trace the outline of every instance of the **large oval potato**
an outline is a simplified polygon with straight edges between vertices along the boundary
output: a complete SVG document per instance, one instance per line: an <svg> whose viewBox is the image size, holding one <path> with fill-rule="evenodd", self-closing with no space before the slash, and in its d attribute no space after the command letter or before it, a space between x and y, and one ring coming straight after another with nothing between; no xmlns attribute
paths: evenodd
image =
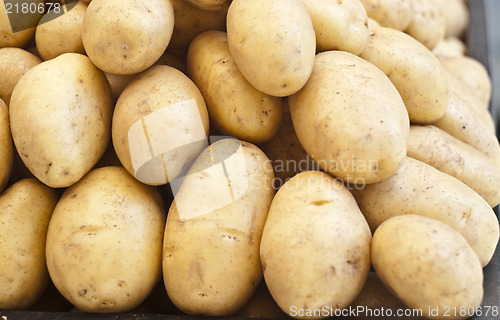
<svg viewBox="0 0 500 320"><path fill-rule="evenodd" d="M14 184L0 196L0 288L0 310L20 310L30 308L43 293L49 282L49 277L45 260L45 246L47 231L50 219L58 198L56 192L35 179L25 179Z"/></svg>
<svg viewBox="0 0 500 320"><path fill-rule="evenodd" d="M481 303L483 296L483 274L480 262L473 250L464 238L456 231L440 221L427 217L416 215L406 215L391 218L380 225L374 233L371 248L371 256L374 269L384 284L409 308L421 310L424 316L431 319L466 319L473 315Z"/></svg>
<svg viewBox="0 0 500 320"><path fill-rule="evenodd" d="M309 13L301 0L234 0L230 5L227 16L227 32L229 49L237 66L248 82L258 90L267 94L281 97L290 95L296 92L305 85L312 71L316 46L315 34Z"/></svg>
<svg viewBox="0 0 500 320"><path fill-rule="evenodd" d="M370 42L365 50L361 53L360 57L374 64L386 74L398 90L408 111L411 123L431 123L442 117L448 104L449 97L446 71L437 58L421 43L403 32L384 27L378 27L372 32Z"/></svg>
<svg viewBox="0 0 500 320"><path fill-rule="evenodd" d="M271 139L277 132L281 123L283 106L282 99L260 92L249 84L236 65L233 60L228 46L226 33L219 31L207 31L197 36L191 43L188 53L187 62L188 74L203 94L214 129L220 134L230 136L253 143L261 143Z"/></svg>
<svg viewBox="0 0 500 320"><path fill-rule="evenodd" d="M14 153L12 140L9 119L9 112L4 102L0 98L0 194L4 189L6 187L12 172L13 166Z"/></svg>
<svg viewBox="0 0 500 320"><path fill-rule="evenodd" d="M403 101L392 83L380 70L370 63L350 53L338 51L330 51L317 54L312 75L305 87L288 99L294 128L301 143L305 150L319 165L325 171L350 183L363 184L373 183L388 178L398 170L406 154L406 146L409 133L409 120Z"/></svg>
<svg viewBox="0 0 500 320"><path fill-rule="evenodd" d="M47 241L47 265L52 280L61 294L77 308L86 312L121 312L130 310L137 306L146 298L160 278L161 272L161 255L165 215L162 199L158 191L152 187L142 184L133 178L122 167L104 167L92 171L76 184L67 189L57 204L48 228Z"/></svg>
<svg viewBox="0 0 500 320"><path fill-rule="evenodd" d="M196 160L178 190L174 190L175 197L168 214L164 243L163 260L163 272L166 290L173 303L184 312L193 315L221 316L234 314L246 304L257 288L262 278L262 272L259 254L260 241L263 228L274 193L272 182L274 175L268 159L260 149L249 143L233 139L223 139L214 143L203 151Z"/></svg>
<svg viewBox="0 0 500 320"><path fill-rule="evenodd" d="M352 190L360 208L373 231L382 223L392 217L400 215L415 214L431 217L449 225L463 235L478 256L483 267L491 260L499 239L499 223L494 212L487 202L483 199L473 190L459 180L420 161L407 157L398 172L391 177L381 182L369 185L362 189L356 188Z"/></svg>
<svg viewBox="0 0 500 320"><path fill-rule="evenodd" d="M375 20L382 26L391 28L402 31L406 30L412 19L413 15L411 5L411 0L360 0L366 10L368 17L369 17Z"/></svg>
<svg viewBox="0 0 500 320"><path fill-rule="evenodd" d="M316 43L317 51L340 50L349 52L358 55L364 50L369 41L370 31L368 27L366 11L359 0L346 0L342 1L332 0L321 1L311 0L302 0L306 7L310 15L316 35Z"/></svg>
<svg viewBox="0 0 500 320"><path fill-rule="evenodd" d="M19 81L12 94L10 109L10 120L13 140L23 161L34 176L49 186L57 188L70 186L86 174L97 162L104 152L109 142L111 131L112 100L110 88L105 76L86 56L74 53L67 53L33 67Z"/></svg>
<svg viewBox="0 0 500 320"><path fill-rule="evenodd" d="M437 127L430 125L425 126L413 125L410 128L410 136L408 142L408 156L428 164L443 172L450 174L464 183L479 194L492 208L500 203L500 169L485 155L475 148L453 137Z"/></svg>
<svg viewBox="0 0 500 320"><path fill-rule="evenodd" d="M126 170L133 176L141 182L152 185L161 185L172 181L184 171L188 169L191 163L207 144L207 137L209 129L209 121L207 109L202 95L194 83L179 70L165 65L157 65L138 75L122 92L116 104L113 117L112 134L113 143L116 153Z"/></svg>
<svg viewBox="0 0 500 320"><path fill-rule="evenodd" d="M146 3L135 0L94 0L89 4L84 16L82 31L82 39L85 51L94 64L102 70L106 72L121 74L132 74L144 71L157 61L166 49L172 35L174 24L174 14L171 1L159 0L151 0Z"/></svg>
<svg viewBox="0 0 500 320"><path fill-rule="evenodd" d="M370 269L370 250L371 232L351 193L340 181L323 172L315 171L306 171L298 174L282 186L273 199L262 237L260 252L265 280L270 292L283 311L294 318L324 318L326 315L305 316L296 308L305 308L309 310L326 308L336 310L348 307L362 289Z"/></svg>
<svg viewBox="0 0 500 320"><path fill-rule="evenodd" d="M429 50L433 50L440 41L443 40L446 32L446 21L440 6L433 0L411 0L411 5L413 16L408 27L406 28L405 32L426 46Z"/></svg>

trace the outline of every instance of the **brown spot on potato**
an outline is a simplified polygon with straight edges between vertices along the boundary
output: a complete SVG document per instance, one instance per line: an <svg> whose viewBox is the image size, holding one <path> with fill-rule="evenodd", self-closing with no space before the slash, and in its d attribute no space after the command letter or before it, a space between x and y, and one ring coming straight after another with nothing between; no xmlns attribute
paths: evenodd
<svg viewBox="0 0 500 320"><path fill-rule="evenodd" d="M320 201L315 201L309 203L316 206L321 206L332 202L331 200L318 200Z"/></svg>

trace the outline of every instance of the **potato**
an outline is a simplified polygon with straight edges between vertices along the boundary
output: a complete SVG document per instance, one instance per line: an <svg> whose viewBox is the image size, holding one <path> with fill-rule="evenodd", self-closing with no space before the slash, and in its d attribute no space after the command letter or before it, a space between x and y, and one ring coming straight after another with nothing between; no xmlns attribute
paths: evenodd
<svg viewBox="0 0 500 320"><path fill-rule="evenodd" d="M405 32L426 46L429 50L433 50L440 41L444 38L446 30L446 21L440 6L433 0L411 0L411 4L413 15L409 25L405 31Z"/></svg>
<svg viewBox="0 0 500 320"><path fill-rule="evenodd" d="M164 52L170 40L174 25L174 14L171 2L163 0L150 0L145 5L142 1L130 0L94 0L89 5L85 13L82 28L82 41L88 56L97 67L106 72L120 74L133 74L143 71L152 65Z"/></svg>
<svg viewBox="0 0 500 320"><path fill-rule="evenodd" d="M202 152L196 160L183 180L171 206L168 215L164 239L163 262L163 273L166 290L173 303L184 312L192 315L221 316L234 314L246 304L257 288L262 278L262 272L259 254L260 240L264 224L274 193L272 185L273 172L268 159L262 151L252 144L233 139L223 139L214 143Z"/></svg>
<svg viewBox="0 0 500 320"><path fill-rule="evenodd" d="M225 31L226 23L226 17L229 4L225 4L215 11L208 11L195 6L191 3L185 0L172 0L175 20L172 37L169 44L169 48L183 48L188 47L192 40L199 34L206 31L213 30Z"/></svg>
<svg viewBox="0 0 500 320"><path fill-rule="evenodd" d="M0 268L0 310L18 310L30 308L43 293L49 282L49 278L45 261L45 239L50 218L57 201L57 195L55 191L34 179L25 179L14 184L0 196L0 255L1 259Z"/></svg>
<svg viewBox="0 0 500 320"><path fill-rule="evenodd" d="M446 36L450 36L459 37L463 36L466 29L469 24L469 12L467 6L466 1L462 0L433 0L441 7L441 11L443 12L446 22Z"/></svg>
<svg viewBox="0 0 500 320"><path fill-rule="evenodd" d="M492 208L500 203L500 169L485 155L473 147L457 139L438 128L431 125L423 126L413 125L410 129L410 137L408 143L408 156L428 164L443 172L450 174L464 183L478 193Z"/></svg>
<svg viewBox="0 0 500 320"><path fill-rule="evenodd" d="M282 100L259 91L249 84L234 62L228 47L227 36L225 32L217 31L207 31L197 36L192 42L189 48L187 60L188 74L200 90L205 99L212 124L219 133L253 143L260 143L270 140L277 132L281 123L282 115Z"/></svg>
<svg viewBox="0 0 500 320"><path fill-rule="evenodd" d="M4 190L8 182L12 172L13 167L13 163L14 153L9 121L9 112L4 102L0 98L0 194Z"/></svg>
<svg viewBox="0 0 500 320"><path fill-rule="evenodd" d="M302 0L306 7L310 15L316 35L316 43L317 51L340 50L349 52L358 55L366 48L369 40L369 32L366 11L359 0L346 0L342 1L330 0L324 1L306 0Z"/></svg>
<svg viewBox="0 0 500 320"><path fill-rule="evenodd" d="M188 77L178 70L169 66L157 65L138 75L124 90L117 101L113 116L112 135L113 143L116 153L124 167L130 174L143 183L153 185L160 185L165 184L173 180L189 167L192 162L206 145L209 128L208 114L204 100L200 92L196 86Z"/></svg>
<svg viewBox="0 0 500 320"><path fill-rule="evenodd" d="M111 130L112 100L109 85L103 73L93 65L88 57L75 53L67 53L33 67L21 78L13 91L10 108L10 121L13 140L24 163L37 178L48 186L56 188L67 187L75 183L95 165L104 152L109 142Z"/></svg>
<svg viewBox="0 0 500 320"><path fill-rule="evenodd" d="M312 310L321 309L336 310L348 307L362 289L370 269L370 250L371 232L351 193L340 181L323 172L315 171L306 171L298 174L281 187L273 199L262 237L260 252L265 280L270 292L283 311L294 318L325 318L326 315L307 316Z"/></svg>
<svg viewBox="0 0 500 320"><path fill-rule="evenodd" d="M319 165L325 171L349 183L362 184L373 183L388 178L398 170L406 154L406 146L409 133L409 120L403 101L394 86L380 70L368 62L350 53L339 51L330 51L317 54L312 75L304 88L289 98L289 102L294 128L301 143L306 151Z"/></svg>
<svg viewBox="0 0 500 320"><path fill-rule="evenodd" d="M78 53L85 54L82 39L82 24L84 15L88 5L82 1L65 4L58 8L54 8L42 17L36 30L35 38L36 40L36 47L39 53L44 60L48 60L64 53Z"/></svg>
<svg viewBox="0 0 500 320"><path fill-rule="evenodd" d="M296 92L305 85L312 71L316 46L315 34L309 13L301 0L256 0L252 1L240 0L233 0L227 14L227 33L229 49L236 65L250 84L260 91L273 96L288 96Z"/></svg>
<svg viewBox="0 0 500 320"><path fill-rule="evenodd" d="M432 124L458 139L476 148L484 154L500 169L500 145L493 128L488 126L487 119L478 115L479 111L470 106L457 92L450 91L450 95L449 104L442 118Z"/></svg>
<svg viewBox="0 0 500 320"><path fill-rule="evenodd" d="M31 68L41 63L41 59L40 59L31 53L19 48L0 48L0 73L2 76L0 79L0 99L2 99L8 107L14 88L21 77Z"/></svg>
<svg viewBox="0 0 500 320"><path fill-rule="evenodd" d="M412 20L413 16L411 5L411 0L360 0L366 10L368 17L372 18L378 22L382 26L391 28L402 31L406 29Z"/></svg>
<svg viewBox="0 0 500 320"><path fill-rule="evenodd" d="M149 294L159 279L161 272L161 256L165 211L158 191L152 187L141 184L120 167L105 167L91 171L78 183L67 189L57 204L48 228L46 253L48 270L55 285L64 297L80 310L87 312L121 312L130 310L139 305Z"/></svg>
<svg viewBox="0 0 500 320"><path fill-rule="evenodd" d="M481 265L473 250L464 238L456 231L440 221L427 217L416 215L395 216L381 224L374 233L371 248L372 265L382 281L404 304L413 309L421 309L425 318L450 319L466 319L473 315L476 309L481 303L483 295L483 275Z"/></svg>
<svg viewBox="0 0 500 320"><path fill-rule="evenodd" d="M455 37L448 37L441 40L432 51L436 56L441 57L448 57L463 56L466 52L466 47L464 43L459 39Z"/></svg>
<svg viewBox="0 0 500 320"><path fill-rule="evenodd" d="M26 0L10 1L0 0L0 48L9 47L24 47L34 34L38 22L45 12L45 0Z"/></svg>
<svg viewBox="0 0 500 320"><path fill-rule="evenodd" d="M371 40L366 50L361 53L360 57L374 64L386 74L398 90L405 104L411 123L431 123L442 117L447 106L449 98L446 74L445 70L439 61L426 47L410 36L402 32L388 28L382 27L375 29L371 36Z"/></svg>
<svg viewBox="0 0 500 320"><path fill-rule="evenodd" d="M462 234L476 253L484 267L490 261L499 240L499 224L494 212L485 200L481 198L478 194L459 180L420 161L407 157L402 166L395 175L379 183L368 185L364 188L354 188L352 191L360 208L373 231L382 223L392 217L399 215L416 214L430 217L447 224Z"/></svg>
<svg viewBox="0 0 500 320"><path fill-rule="evenodd" d="M270 293L264 281L263 280L252 297L244 307L235 314L236 317L245 318L261 318L272 319L281 318L285 319L287 316L280 308L276 303Z"/></svg>

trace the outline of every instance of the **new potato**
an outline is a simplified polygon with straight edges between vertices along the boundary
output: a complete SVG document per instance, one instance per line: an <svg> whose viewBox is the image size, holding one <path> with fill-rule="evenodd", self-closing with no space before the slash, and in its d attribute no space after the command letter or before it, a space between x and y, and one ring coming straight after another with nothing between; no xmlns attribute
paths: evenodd
<svg viewBox="0 0 500 320"><path fill-rule="evenodd" d="M411 21L413 16L411 5L412 0L360 0L366 10L368 17L372 18L378 22L382 26L392 28L398 30L403 31L407 28Z"/></svg>
<svg viewBox="0 0 500 320"><path fill-rule="evenodd" d="M130 310L137 306L146 298L160 278L161 270L161 255L165 214L162 200L158 191L152 187L142 184L133 178L122 167L103 167L92 171L76 184L67 189L57 204L48 228L47 241L47 264L51 279L61 294L77 308L86 312L122 312Z"/></svg>
<svg viewBox="0 0 500 320"><path fill-rule="evenodd" d="M49 221L58 198L56 192L35 179L25 179L14 184L0 196L0 288L0 310L21 310L26 309L33 305L43 293L49 282L49 277L45 261L45 243Z"/></svg>
<svg viewBox="0 0 500 320"><path fill-rule="evenodd" d="M443 40L446 32L446 21L440 6L433 0L411 0L411 5L413 16L405 32L426 46L429 50L433 50L440 41Z"/></svg>

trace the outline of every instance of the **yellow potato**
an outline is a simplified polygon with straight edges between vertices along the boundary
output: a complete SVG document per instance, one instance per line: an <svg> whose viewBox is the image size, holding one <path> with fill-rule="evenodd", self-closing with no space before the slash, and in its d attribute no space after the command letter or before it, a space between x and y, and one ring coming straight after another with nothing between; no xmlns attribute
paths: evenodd
<svg viewBox="0 0 500 320"><path fill-rule="evenodd" d="M192 315L221 316L234 314L246 304L257 288L262 278L262 272L259 254L260 239L266 218L274 193L272 185L273 172L268 159L262 151L252 144L233 139L223 139L214 143L202 152L196 160L182 183L169 210L164 239L163 262L163 274L167 293L174 304L184 312Z"/></svg>
<svg viewBox="0 0 500 320"><path fill-rule="evenodd" d="M405 104L411 123L431 123L442 117L447 106L449 98L446 71L437 58L422 44L405 33L389 28L381 27L375 29L371 36L371 40L366 50L361 53L360 57L374 64L386 74L398 90Z"/></svg>
<svg viewBox="0 0 500 320"><path fill-rule="evenodd" d="M21 77L31 68L41 63L41 59L29 52L19 48L8 47L10 48L0 48L0 73L2 76L0 79L0 99L2 99L8 107L14 88Z"/></svg>
<svg viewBox="0 0 500 320"><path fill-rule="evenodd" d="M411 4L413 15L409 25L406 29L405 32L426 46L429 50L433 50L440 41L444 38L446 31L446 21L440 6L433 0L411 0Z"/></svg>
<svg viewBox="0 0 500 320"><path fill-rule="evenodd" d="M379 183L369 185L362 189L356 188L352 190L360 208L373 231L382 223L392 217L400 215L415 214L431 217L449 225L463 235L480 259L483 267L490 261L499 240L499 223L494 212L485 200L480 197L477 193L459 180L420 161L407 157L402 166L395 175Z"/></svg>
<svg viewBox="0 0 500 320"><path fill-rule="evenodd" d="M76 184L67 189L57 204L48 228L46 253L48 270L55 285L64 297L80 310L87 312L121 312L130 310L137 306L146 298L160 278L161 272L161 256L163 232L165 220L165 212L161 198L157 190L152 187L141 184L120 167L104 167L92 171Z"/></svg>
<svg viewBox="0 0 500 320"><path fill-rule="evenodd" d="M106 72L121 74L132 74L144 71L158 60L165 50L170 40L174 25L174 14L171 2L163 0L152 0L145 3L134 0L94 0L89 5L85 13L82 28L82 41L88 56L97 67Z"/></svg>
<svg viewBox="0 0 500 320"><path fill-rule="evenodd" d="M43 293L49 282L49 277L45 261L45 240L50 219L58 198L55 191L34 179L25 179L14 184L0 196L0 288L0 310L18 310L30 308Z"/></svg>
<svg viewBox="0 0 500 320"><path fill-rule="evenodd" d="M199 34L206 31L213 30L225 31L226 23L226 17L229 4L225 4L215 11L209 11L196 7L185 0L172 0L175 22L173 33L169 44L169 48L183 48L188 47L192 40Z"/></svg>
<svg viewBox="0 0 500 320"><path fill-rule="evenodd" d="M466 29L469 24L469 11L467 7L466 1L462 0L433 0L439 5L444 16L446 21L446 36L461 37L464 33Z"/></svg>
<svg viewBox="0 0 500 320"><path fill-rule="evenodd" d="M112 135L113 143L116 153L126 170L133 176L141 182L152 185L160 185L165 184L173 180L189 167L192 162L205 146L209 129L209 121L204 99L195 84L185 75L177 69L163 65L157 65L138 75L124 90L117 101L113 116Z"/></svg>
<svg viewBox="0 0 500 320"><path fill-rule="evenodd" d="M0 98L0 194L4 190L8 182L12 172L13 166L13 161L14 155L13 146L10 128L9 117L9 112L4 102Z"/></svg>
<svg viewBox="0 0 500 320"><path fill-rule="evenodd" d="M198 8L209 11L216 11L221 9L228 5L231 1L229 0L183 0Z"/></svg>
<svg viewBox="0 0 500 320"><path fill-rule="evenodd" d="M12 94L10 109L10 121L13 140L23 161L28 168L40 181L54 188L67 187L75 183L95 165L104 152L109 142L111 131L112 99L109 85L103 73L92 64L88 57L74 53L67 53L33 67L19 81Z"/></svg>
<svg viewBox="0 0 500 320"><path fill-rule="evenodd" d="M188 74L200 90L205 99L211 122L213 126L220 134L229 136L253 143L260 143L270 140L277 132L281 123L282 115L282 99L261 92L251 86L239 70L233 60L228 46L226 33L221 31L207 31L197 36L190 45L187 60Z"/></svg>
<svg viewBox="0 0 500 320"><path fill-rule="evenodd" d="M317 51L340 50L349 52L358 55L364 50L368 43L369 39L369 32L366 11L359 0L346 0L342 1L332 0L321 1L311 0L302 0L306 7L310 15L316 35L316 43Z"/></svg>
<svg viewBox="0 0 500 320"><path fill-rule="evenodd" d="M485 155L473 147L457 139L438 128L432 125L424 126L413 125L410 129L410 137L408 141L408 156L428 164L443 172L450 174L464 183L479 194L492 208L500 203L500 169Z"/></svg>
<svg viewBox="0 0 500 320"><path fill-rule="evenodd" d="M17 1L10 1L0 0L0 48L9 47L24 47L34 34L38 22L45 12L45 0Z"/></svg>
<svg viewBox="0 0 500 320"><path fill-rule="evenodd" d="M36 47L39 53L44 60L48 60L64 53L77 53L86 54L82 42L82 24L84 15L87 8L87 4L81 1L79 2L74 2L62 5L58 11L52 10L47 13L42 17L36 30L35 38L36 40Z"/></svg>
<svg viewBox="0 0 500 320"><path fill-rule="evenodd" d="M411 5L411 0L360 0L366 10L368 17L372 18L378 22L382 26L392 28L398 30L403 31L407 28L411 21L413 16Z"/></svg>
<svg viewBox="0 0 500 320"><path fill-rule="evenodd" d="M406 154L406 147L409 131L408 115L402 100L393 84L380 70L370 63L350 53L339 51L330 51L317 54L312 75L304 88L289 98L289 105L295 130L302 145L311 158L315 160L323 170L349 183L362 184L373 183L388 178L398 170Z"/></svg>
<svg viewBox="0 0 500 320"><path fill-rule="evenodd" d="M283 311L294 318L326 318L324 314L308 316L314 310L336 310L348 307L360 292L366 280L370 267L370 250L371 232L351 193L340 181L323 172L315 171L309 171L298 174L281 187L273 199L262 237L260 252L265 280L270 292Z"/></svg>
<svg viewBox="0 0 500 320"><path fill-rule="evenodd" d="M227 32L229 49L236 65L250 84L260 91L273 96L288 96L296 92L305 85L312 71L316 46L315 34L309 13L301 0L256 0L252 1L240 0L234 0L230 5L227 16Z"/></svg>
<svg viewBox="0 0 500 320"><path fill-rule="evenodd" d="M465 319L475 314L476 308L480 306L483 296L483 274L480 262L470 245L458 232L438 220L417 215L396 216L381 224L374 233L371 248L371 256L374 269L382 281L404 304L413 309L420 309L426 318L445 319Z"/></svg>

